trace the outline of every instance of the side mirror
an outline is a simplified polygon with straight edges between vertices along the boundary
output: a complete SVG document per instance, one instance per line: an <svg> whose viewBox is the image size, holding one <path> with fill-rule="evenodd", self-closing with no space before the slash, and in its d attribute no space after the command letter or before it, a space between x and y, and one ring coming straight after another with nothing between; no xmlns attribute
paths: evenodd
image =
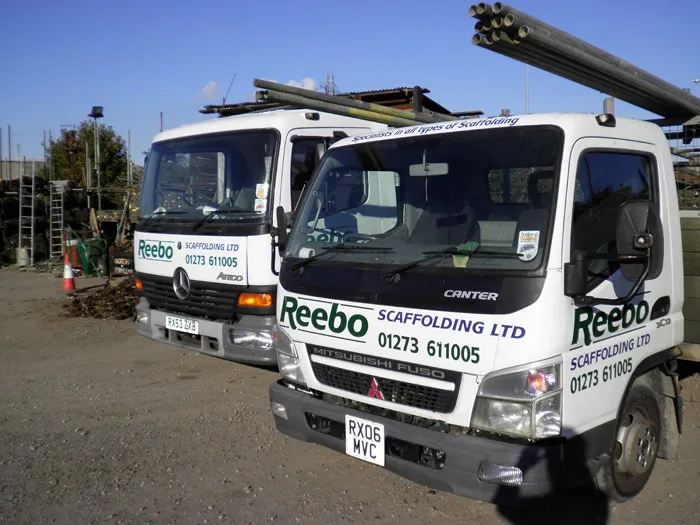
<svg viewBox="0 0 700 525"><path fill-rule="evenodd" d="M282 256L286 248L288 241L288 234L287 230L288 226L287 214L282 206L278 206L276 209L277 227L277 240L275 244L278 249L279 255Z"/></svg>
<svg viewBox="0 0 700 525"><path fill-rule="evenodd" d="M564 266L564 294L572 297L577 305L623 305L631 301L638 292L645 280L657 278L661 271L663 262L663 230L658 212L652 201L629 201L619 208L616 234L617 256L605 255L601 257L619 263L623 276L634 283L626 296L613 299L599 298L586 295L587 285L588 256L585 252L577 250L572 256L572 261Z"/></svg>
<svg viewBox="0 0 700 525"><path fill-rule="evenodd" d="M663 229L658 211L654 203L650 201L632 201L624 204L620 207L617 224L617 251L620 258L622 275L628 280L635 281L643 274L646 266L648 266L646 279L654 279L661 273L663 261Z"/></svg>
<svg viewBox="0 0 700 525"><path fill-rule="evenodd" d="M564 273L564 295L574 298L580 296L584 296L587 290L587 272L588 262L585 251L581 250L576 250L572 255L572 261L565 264Z"/></svg>

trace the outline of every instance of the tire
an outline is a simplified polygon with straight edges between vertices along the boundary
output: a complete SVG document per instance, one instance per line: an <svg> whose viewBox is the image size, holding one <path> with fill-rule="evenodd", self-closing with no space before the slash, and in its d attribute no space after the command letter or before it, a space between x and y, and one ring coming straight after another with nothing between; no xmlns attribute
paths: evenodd
<svg viewBox="0 0 700 525"><path fill-rule="evenodd" d="M641 492L646 485L654 468L662 433L660 412L656 395L649 387L642 385L635 385L629 391L623 402L623 407L619 414L614 440L609 454L603 458L602 465L596 476L595 482L599 490L605 493L611 501L622 502L632 498Z"/></svg>

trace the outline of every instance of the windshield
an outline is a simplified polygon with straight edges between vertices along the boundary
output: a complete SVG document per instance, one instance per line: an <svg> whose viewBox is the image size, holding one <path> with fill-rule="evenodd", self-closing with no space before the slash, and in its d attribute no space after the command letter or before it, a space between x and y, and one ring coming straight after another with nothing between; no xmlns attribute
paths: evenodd
<svg viewBox="0 0 700 525"><path fill-rule="evenodd" d="M343 243L342 248L355 245L390 248L386 250L334 250L310 263L327 265L343 263L383 266L395 270L397 265L408 265L398 271L444 271L449 268L462 272L472 270L535 270L541 265L546 250L557 171L556 166L562 149L563 133L558 128L529 126L488 130L466 131L354 144L329 151L312 183L294 220L287 257L306 259L337 243Z"/></svg>
<svg viewBox="0 0 700 525"><path fill-rule="evenodd" d="M216 209L226 210L235 209L241 213L212 216L213 220L235 220L239 218L267 214L273 156L276 149L277 134L270 130L261 130L196 136L154 143L149 153L144 179L138 216L162 220L176 216L178 221L193 219L199 220Z"/></svg>

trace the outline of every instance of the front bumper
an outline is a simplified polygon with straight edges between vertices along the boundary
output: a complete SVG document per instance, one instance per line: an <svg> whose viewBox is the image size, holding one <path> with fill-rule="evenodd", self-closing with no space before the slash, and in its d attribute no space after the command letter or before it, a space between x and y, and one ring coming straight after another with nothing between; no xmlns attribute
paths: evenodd
<svg viewBox="0 0 700 525"><path fill-rule="evenodd" d="M232 343L229 333L233 329L256 332L272 332L275 322L275 316L251 315L241 315L238 321L234 323L228 323L198 319L191 316L174 313L171 315L198 320L199 328L199 335L195 336L167 329L165 319L167 314L158 310L151 309L146 300L142 298L136 308L137 313L148 314L148 323L137 322L137 329L140 334L152 339L229 360L245 363L274 366L277 362L277 355L273 344L266 349L245 346Z"/></svg>
<svg viewBox="0 0 700 525"><path fill-rule="evenodd" d="M438 469L392 455L387 443L385 468L414 482L439 490L470 498L508 506L515 506L552 496L558 488L562 469L562 445L558 443L548 445L538 444L527 445L508 443L475 436L449 434L408 424L329 403L302 392L291 389L280 383L274 383L269 388L270 401L285 406L287 420L274 417L278 431L300 440L319 444L343 453L345 449L344 439L312 429L307 420L307 415L319 416L341 424L345 422L345 415L350 415L384 424L386 437L443 451L446 455L443 467ZM483 461L520 468L523 472L523 483L517 487L505 486L482 482L478 477L479 467Z"/></svg>

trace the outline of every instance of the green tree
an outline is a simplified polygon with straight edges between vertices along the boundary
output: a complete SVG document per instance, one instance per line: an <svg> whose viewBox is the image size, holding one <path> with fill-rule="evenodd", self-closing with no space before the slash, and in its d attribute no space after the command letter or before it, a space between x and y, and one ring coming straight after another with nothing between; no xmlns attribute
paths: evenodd
<svg viewBox="0 0 700 525"><path fill-rule="evenodd" d="M62 129L60 137L51 143L50 147L54 170L56 180L69 180L81 187L87 187L86 174L86 154L88 154L92 168L92 186L97 187L97 177L94 165L94 123L90 120L85 120L74 130ZM126 159L126 147L124 139L115 132L111 126L99 124L98 129L100 155L101 187L125 186L126 181L127 164Z"/></svg>

